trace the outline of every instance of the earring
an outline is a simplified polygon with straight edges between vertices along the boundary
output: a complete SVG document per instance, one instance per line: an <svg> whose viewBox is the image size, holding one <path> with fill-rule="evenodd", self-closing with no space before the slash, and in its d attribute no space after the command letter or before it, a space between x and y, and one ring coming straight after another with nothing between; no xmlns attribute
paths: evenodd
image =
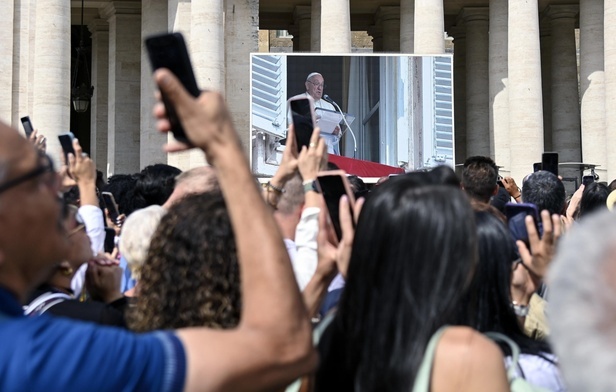
<svg viewBox="0 0 616 392"><path fill-rule="evenodd" d="M74 269L71 267L66 268L68 269L63 268L61 269L61 273L65 276L70 276L74 273Z"/></svg>

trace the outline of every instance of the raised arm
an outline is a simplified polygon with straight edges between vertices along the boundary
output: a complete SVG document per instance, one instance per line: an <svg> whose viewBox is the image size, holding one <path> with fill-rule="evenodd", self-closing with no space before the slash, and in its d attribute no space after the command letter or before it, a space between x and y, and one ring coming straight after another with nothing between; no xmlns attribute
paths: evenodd
<svg viewBox="0 0 616 392"><path fill-rule="evenodd" d="M286 249L274 220L254 181L223 98L218 93L204 92L196 100L190 96L171 73L160 69L155 75L156 81L170 103L174 106L188 136L194 145L204 151L208 160L217 170L221 189L225 198L236 238L241 274L243 307L240 324L236 330L222 331L195 328L177 331L186 351L188 364L186 390L270 390L284 385L301 375L310 372L316 364L316 355L312 347L310 322L295 281ZM169 131L169 125L163 106L159 104L154 111L159 120L158 127L161 131ZM166 147L170 151L177 151L187 147L179 144Z"/></svg>

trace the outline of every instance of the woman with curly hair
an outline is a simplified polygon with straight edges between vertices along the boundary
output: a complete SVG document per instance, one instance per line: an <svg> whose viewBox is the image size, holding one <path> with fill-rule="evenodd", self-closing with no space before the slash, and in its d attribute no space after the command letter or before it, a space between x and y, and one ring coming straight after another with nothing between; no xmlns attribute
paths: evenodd
<svg viewBox="0 0 616 392"><path fill-rule="evenodd" d="M140 332L163 329L172 329L195 326L225 329L235 327L239 323L241 306L240 274L235 241L225 202L219 193L206 193L186 197L173 206L162 219L152 239L147 258L141 270L141 278L139 282L139 292L135 305L127 313L127 322L130 328Z"/></svg>

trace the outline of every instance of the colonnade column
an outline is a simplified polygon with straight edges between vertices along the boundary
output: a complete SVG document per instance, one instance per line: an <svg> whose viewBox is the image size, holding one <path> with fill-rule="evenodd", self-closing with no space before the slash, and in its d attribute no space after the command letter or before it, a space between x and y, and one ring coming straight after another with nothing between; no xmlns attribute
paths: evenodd
<svg viewBox="0 0 616 392"><path fill-rule="evenodd" d="M603 48L604 44L603 25L604 0L580 0L580 81L582 158L583 162L602 165L596 169L601 181L607 181L607 143L605 131L605 81Z"/></svg>
<svg viewBox="0 0 616 392"><path fill-rule="evenodd" d="M497 165L502 166L500 174L509 175L511 170L509 124L508 73L508 48L507 44L508 28L508 0L491 0L489 4L489 80L490 152Z"/></svg>
<svg viewBox="0 0 616 392"><path fill-rule="evenodd" d="M70 75L70 69L71 53L70 49L71 37L70 2L63 0L36 1L35 38L34 42L36 57L34 63L33 77L31 89L33 93L33 111L31 115L34 125L44 130L47 141L47 149L51 156L57 159L61 151L57 136L70 130L70 88L71 84Z"/></svg>
<svg viewBox="0 0 616 392"><path fill-rule="evenodd" d="M108 135L108 175L137 173L140 169L140 129L141 61L141 2L123 1L117 1L109 4L101 14L109 21L109 68Z"/></svg>
<svg viewBox="0 0 616 392"><path fill-rule="evenodd" d="M415 0L400 0L400 52L410 54L414 52L414 16Z"/></svg>
<svg viewBox="0 0 616 392"><path fill-rule="evenodd" d="M250 93L250 53L258 51L259 9L259 0L225 0L225 52L226 70L225 91L229 110L232 116L246 155L250 154Z"/></svg>
<svg viewBox="0 0 616 392"><path fill-rule="evenodd" d="M612 39L616 36L616 7L604 7L604 59L605 81L605 102L606 124L606 141L609 143L616 141L616 40ZM606 180L609 182L616 178L616 153L607 154L607 175Z"/></svg>
<svg viewBox="0 0 616 392"><path fill-rule="evenodd" d="M349 0L329 0L325 1L321 0L321 19L320 28L321 32L320 36L324 38L321 41L320 49L322 53L351 53L351 47L350 7Z"/></svg>
<svg viewBox="0 0 616 392"><path fill-rule="evenodd" d="M415 0L415 10L414 15L421 15L421 17L414 19L414 52L418 54L437 54L444 53L444 11L443 0Z"/></svg>
<svg viewBox="0 0 616 392"><path fill-rule="evenodd" d="M467 157L466 148L466 35L465 26L459 20L457 25L452 28L448 29L448 34L454 38L454 111L455 155L455 164L463 163Z"/></svg>
<svg viewBox="0 0 616 392"><path fill-rule="evenodd" d="M13 22L12 35L10 42L12 46L12 88L12 96L11 100L12 112L12 118L6 121L14 127L19 129L20 117L30 113L30 108L28 96L31 83L29 78L30 72L30 53L31 49L30 39L34 34L34 28L31 28L30 19L32 14L34 14L35 5L28 1L16 0L14 3L14 9L11 17Z"/></svg>
<svg viewBox="0 0 616 392"><path fill-rule="evenodd" d="M0 53L3 53L0 57L0 85L3 86L3 94L0 94L0 121L5 123L11 125L13 105L12 104L13 66L14 28L13 30L14 14L14 1L9 1L3 8L0 14Z"/></svg>
<svg viewBox="0 0 616 392"><path fill-rule="evenodd" d="M312 0L311 3L311 52L320 52L321 50L321 0Z"/></svg>
<svg viewBox="0 0 616 392"><path fill-rule="evenodd" d="M551 74L552 70L551 65L551 25L550 18L544 16L540 22L540 36L541 58L542 89L543 95L542 99L543 107L544 142L544 151L552 151L552 110L551 87Z"/></svg>
<svg viewBox="0 0 616 392"><path fill-rule="evenodd" d="M109 26L107 22L101 19L95 19L90 23L88 27L91 33L92 41L92 71L91 76L94 89L90 107L91 108L90 119L91 142L90 147L90 154L97 166L97 169L106 174L108 153L108 106L109 92L108 88L109 74Z"/></svg>
<svg viewBox="0 0 616 392"><path fill-rule="evenodd" d="M551 20L551 88L552 110L552 149L559 153L559 161L564 162L580 162L581 156L580 116L575 35L575 26L578 9L577 5L552 5L547 8L546 14Z"/></svg>
<svg viewBox="0 0 616 392"><path fill-rule="evenodd" d="M167 139L167 136L157 131L156 126L156 121L152 114L152 109L155 102L154 93L157 89L153 80L152 75L151 66L145 48L141 52L141 93L140 97L141 101L140 124L140 167L142 168L155 163L167 163L167 154L163 151L161 147ZM142 45L146 37L155 34L160 34L167 31L166 27L168 19L168 0L142 0L141 15L142 13L141 38Z"/></svg>
<svg viewBox="0 0 616 392"><path fill-rule="evenodd" d="M509 1L508 16L508 24L509 104L509 119L511 139L511 175L520 184L523 177L532 171L532 164L540 159L543 151L543 131L541 77L541 59L540 54L538 0L528 0L526 1Z"/></svg>
<svg viewBox="0 0 616 392"><path fill-rule="evenodd" d="M466 100L466 152L469 157L477 155L490 156L489 118L488 45L489 12L487 7L464 7L458 18L463 20L466 27Z"/></svg>
<svg viewBox="0 0 616 392"><path fill-rule="evenodd" d="M383 33L382 25L376 24L369 27L367 32L372 38L373 48L373 52L384 52Z"/></svg>
<svg viewBox="0 0 616 392"><path fill-rule="evenodd" d="M305 52L311 52L311 17L312 11L310 6L296 6L294 10L294 21L296 28L297 36L294 32L293 40L294 46L294 52L296 43L298 44L298 51Z"/></svg>
<svg viewBox="0 0 616 392"><path fill-rule="evenodd" d="M383 41L383 46L382 50L385 52L400 52L400 41L401 37L400 33L401 29L400 12L400 7L396 6L382 6L378 8L376 15L377 23L382 27Z"/></svg>

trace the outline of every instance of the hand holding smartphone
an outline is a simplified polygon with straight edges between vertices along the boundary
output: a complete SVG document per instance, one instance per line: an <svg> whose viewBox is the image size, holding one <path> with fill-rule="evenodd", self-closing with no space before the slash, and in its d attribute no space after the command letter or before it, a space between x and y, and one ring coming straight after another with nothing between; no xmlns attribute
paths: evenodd
<svg viewBox="0 0 616 392"><path fill-rule="evenodd" d="M188 92L195 97L198 97L201 93L197 85L190 59L182 34L178 33L167 34L152 36L145 39L145 44L153 71L162 68L168 69L177 77ZM171 125L171 130L176 140L189 145L193 145L189 140L173 106L168 101L163 93L161 92L162 99L166 110L167 116Z"/></svg>
<svg viewBox="0 0 616 392"><path fill-rule="evenodd" d="M309 146L312 133L316 125L316 118L314 100L310 96L302 94L291 98L287 101L287 112L293 122L296 142L298 153L300 152L303 146Z"/></svg>
<svg viewBox="0 0 616 392"><path fill-rule="evenodd" d="M108 192L103 192L101 193L104 205L108 212L110 218L113 222L117 222L120 214L117 204L114 197L112 193Z"/></svg>
<svg viewBox="0 0 616 392"><path fill-rule="evenodd" d="M340 222L340 213L339 208L340 204L340 200L343 195L347 196L349 203L349 211L352 218L353 215L355 200L345 172L341 170L327 171L318 173L317 178L317 187L319 192L323 195L329 215L338 239L341 240L342 236L342 230ZM354 218L352 220L354 225Z"/></svg>
<svg viewBox="0 0 616 392"><path fill-rule="evenodd" d="M543 231L542 222L538 208L534 204L528 203L507 203L505 206L505 213L510 231L515 240L522 240L530 250L530 248L528 232L526 228L525 219L527 215L531 215L535 224L535 227L540 238L542 237Z"/></svg>

